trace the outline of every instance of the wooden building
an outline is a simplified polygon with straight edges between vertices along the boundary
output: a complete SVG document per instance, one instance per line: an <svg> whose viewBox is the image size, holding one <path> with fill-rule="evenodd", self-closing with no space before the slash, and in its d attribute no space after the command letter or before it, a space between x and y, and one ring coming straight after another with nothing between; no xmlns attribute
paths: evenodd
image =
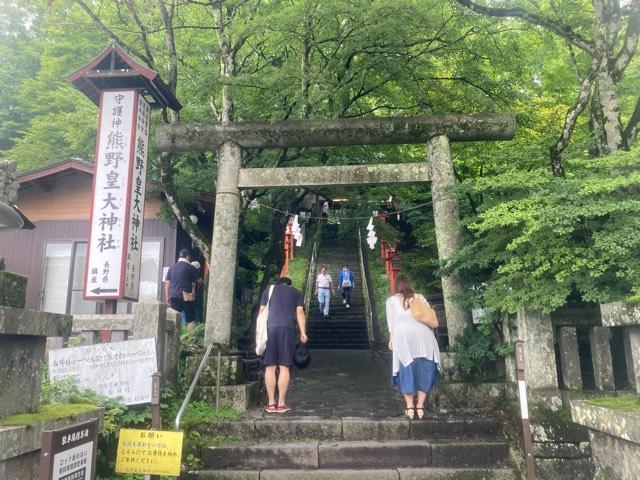
<svg viewBox="0 0 640 480"><path fill-rule="evenodd" d="M0 238L0 252L5 258L7 270L27 275L29 279L26 303L26 308L61 313L100 313L103 304L83 299L83 291L94 167L92 163L77 159L71 159L18 175L19 189L16 205L37 227L33 230L19 230L3 234ZM174 263L179 248L190 248L191 244L183 230L158 218L162 203L161 193L155 193L147 197L144 220L140 293L140 299L161 299L161 285L163 269ZM124 301L118 304L118 313L130 312L134 305Z"/></svg>

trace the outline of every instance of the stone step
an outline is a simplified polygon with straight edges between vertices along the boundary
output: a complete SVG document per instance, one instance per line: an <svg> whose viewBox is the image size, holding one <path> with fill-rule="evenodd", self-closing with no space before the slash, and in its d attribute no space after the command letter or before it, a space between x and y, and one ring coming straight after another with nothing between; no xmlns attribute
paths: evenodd
<svg viewBox="0 0 640 480"><path fill-rule="evenodd" d="M356 470L338 469L296 470L207 470L187 473L187 478L194 480L514 480L518 478L515 471L510 468L480 468L476 469L458 468L418 468L406 469L401 468L397 469L378 469Z"/></svg>
<svg viewBox="0 0 640 480"><path fill-rule="evenodd" d="M362 342L358 343L335 343L337 342L328 343L314 342L310 340L309 342L309 346L314 349L321 350L333 350L338 348L348 350L367 350L370 346L368 342L366 343Z"/></svg>
<svg viewBox="0 0 640 480"><path fill-rule="evenodd" d="M352 335L356 336L368 334L366 326L343 327L339 328L333 327L327 327L311 326L307 328L307 334L330 335L350 336Z"/></svg>
<svg viewBox="0 0 640 480"><path fill-rule="evenodd" d="M215 469L363 469L380 468L469 467L496 467L506 462L508 455L508 444L504 442L476 441L441 441L404 440L383 442L369 441L347 441L332 443L313 442L295 443L268 443L223 445L202 449L202 459L205 467Z"/></svg>
<svg viewBox="0 0 640 480"><path fill-rule="evenodd" d="M425 419L412 421L403 418L375 419L360 417L348 417L332 419L326 419L318 417L299 417L271 416L266 418L231 421L223 421L197 426L198 431L209 436L222 437L230 437L255 441L343 440L350 441L373 440L379 441L392 440L430 440L453 439L502 439L502 425L494 418L480 417L452 418L447 417L439 418L430 417Z"/></svg>
<svg viewBox="0 0 640 480"><path fill-rule="evenodd" d="M355 319L333 318L324 318L322 317L318 319L311 319L307 325L324 328L360 327L364 327L366 330L366 323L364 319Z"/></svg>
<svg viewBox="0 0 640 480"><path fill-rule="evenodd" d="M309 335L310 341L310 348L316 348L315 344L330 344L338 346L344 344L366 344L368 347L368 336L366 333L356 334L336 334L318 333L314 336Z"/></svg>
<svg viewBox="0 0 640 480"><path fill-rule="evenodd" d="M324 326L335 327L357 325L366 325L366 321L364 315L360 316L344 316L336 315L331 312L329 317L323 317L322 315L312 316L309 317L308 325L322 325Z"/></svg>

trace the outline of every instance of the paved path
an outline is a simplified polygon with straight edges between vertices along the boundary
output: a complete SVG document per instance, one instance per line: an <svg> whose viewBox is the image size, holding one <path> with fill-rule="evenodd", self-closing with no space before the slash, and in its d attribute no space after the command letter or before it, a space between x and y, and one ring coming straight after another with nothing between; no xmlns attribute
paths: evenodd
<svg viewBox="0 0 640 480"><path fill-rule="evenodd" d="M287 402L294 410L293 414L326 417L347 417L352 416L378 418L401 416L403 403L399 395L395 392L390 383L391 359L390 354L366 350L311 350L312 362L306 370L293 370L293 377Z"/></svg>

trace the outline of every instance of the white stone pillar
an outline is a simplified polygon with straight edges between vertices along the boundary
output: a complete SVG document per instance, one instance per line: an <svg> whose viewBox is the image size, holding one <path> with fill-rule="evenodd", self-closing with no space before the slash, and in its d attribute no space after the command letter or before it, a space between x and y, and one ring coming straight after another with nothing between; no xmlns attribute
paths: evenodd
<svg viewBox="0 0 640 480"><path fill-rule="evenodd" d="M625 327L624 340L625 355L628 378L630 386L636 390L640 395L640 327Z"/></svg>
<svg viewBox="0 0 640 480"><path fill-rule="evenodd" d="M590 328L589 333L595 384L597 390L614 390L615 388L610 342L610 332L608 327L595 326Z"/></svg>
<svg viewBox="0 0 640 480"><path fill-rule="evenodd" d="M448 137L441 135L430 139L428 146L428 154L432 179L431 184L438 256L441 262L445 263L461 245L461 236L458 224L460 220L458 201L455 195L448 190L456 184ZM449 341L449 345L455 345L456 337L462 334L466 327L471 324L470 312L461 307L454 301L454 297L463 293L463 285L460 276L455 274L442 277L442 285Z"/></svg>
<svg viewBox="0 0 640 480"><path fill-rule="evenodd" d="M528 389L558 389L558 380L557 376L553 326L550 316L529 310L520 310L517 315L518 339L524 341L526 367L525 372L525 378Z"/></svg>
<svg viewBox="0 0 640 480"><path fill-rule="evenodd" d="M582 390L583 386L581 373L576 327L560 327L558 330L558 339L560 358L560 362L564 387L571 390Z"/></svg>

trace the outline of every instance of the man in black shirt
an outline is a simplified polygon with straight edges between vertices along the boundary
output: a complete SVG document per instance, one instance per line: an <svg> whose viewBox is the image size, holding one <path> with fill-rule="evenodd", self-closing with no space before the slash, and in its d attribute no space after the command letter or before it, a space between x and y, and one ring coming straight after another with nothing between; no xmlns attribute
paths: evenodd
<svg viewBox="0 0 640 480"><path fill-rule="evenodd" d="M270 413L284 413L291 410L286 404L286 395L290 380L290 374L289 367L293 365L293 360L296 348L296 334L295 327L297 322L300 333L301 342L306 343L308 339L306 333L306 321L304 311L304 298L301 292L291 286L291 280L286 277L282 277L277 281L269 299L269 288L262 294L260 313L269 305L267 324L267 335L268 339L263 362L265 366L265 381L268 397L268 405L266 411ZM275 399L276 385L278 390L278 403ZM275 374L278 368L279 374Z"/></svg>
<svg viewBox="0 0 640 480"><path fill-rule="evenodd" d="M180 258L174 265L169 268L164 285L166 303L173 309L182 313L186 320L187 326L193 326L194 318L194 284L202 282L199 272L190 262L192 261L191 252L187 249L180 250Z"/></svg>

